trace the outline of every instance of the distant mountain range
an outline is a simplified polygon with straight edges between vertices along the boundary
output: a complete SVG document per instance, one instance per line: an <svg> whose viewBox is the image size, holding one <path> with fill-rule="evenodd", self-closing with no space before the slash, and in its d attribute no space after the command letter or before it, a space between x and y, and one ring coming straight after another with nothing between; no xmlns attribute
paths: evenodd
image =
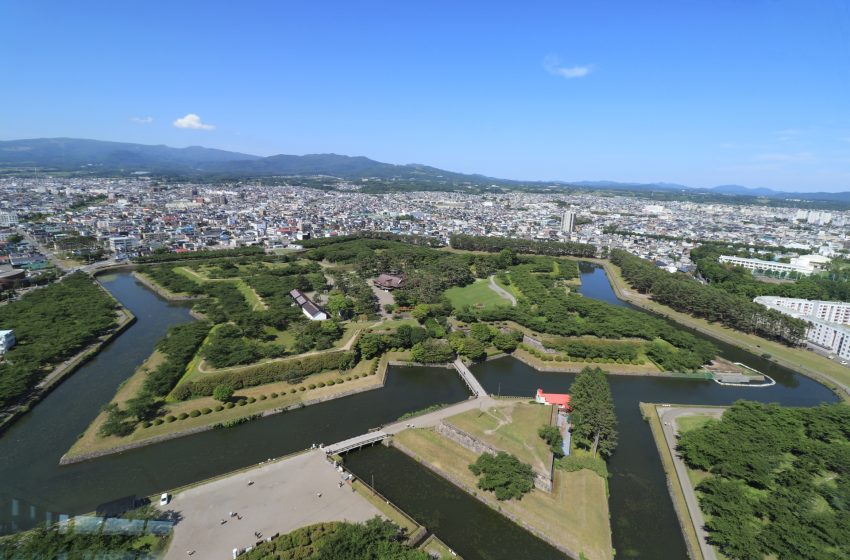
<svg viewBox="0 0 850 560"><path fill-rule="evenodd" d="M480 186L496 185L509 188L538 188L555 187L622 191L721 195L791 200L850 202L850 192L820 192L812 193L786 192L763 188L753 188L737 185L722 185L708 189L692 188L684 185L668 183L636 183L605 181L521 181L498 179L482 175L457 173L419 164L398 165L379 162L365 157L330 154L260 156L195 146L185 148L69 138L0 141L0 172L26 171L29 167L44 172L54 171L98 175L148 173L152 174L215 178L242 178L280 176L329 176L354 180L369 178L391 179L434 184L470 184Z"/></svg>

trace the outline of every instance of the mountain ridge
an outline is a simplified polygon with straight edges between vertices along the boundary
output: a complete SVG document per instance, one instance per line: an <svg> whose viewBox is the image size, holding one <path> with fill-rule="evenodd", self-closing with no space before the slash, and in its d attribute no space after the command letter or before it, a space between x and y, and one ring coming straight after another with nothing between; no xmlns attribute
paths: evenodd
<svg viewBox="0 0 850 560"><path fill-rule="evenodd" d="M609 181L524 181L494 178L481 174L458 173L422 164L393 164L380 162L364 156L351 156L332 153L297 155L278 154L266 157L199 146L175 148L162 144L154 145L71 138L36 138L0 141L0 169L36 167L46 167L59 171L107 174L148 173L220 178L242 178L272 176L331 176L343 179L396 179L437 183L471 183L481 186L490 183L506 186L520 186L598 189L643 192L682 192L692 194L703 194L846 202L850 201L850 192L791 192L737 185L721 185L710 188L696 188L674 183L659 182L651 183Z"/></svg>

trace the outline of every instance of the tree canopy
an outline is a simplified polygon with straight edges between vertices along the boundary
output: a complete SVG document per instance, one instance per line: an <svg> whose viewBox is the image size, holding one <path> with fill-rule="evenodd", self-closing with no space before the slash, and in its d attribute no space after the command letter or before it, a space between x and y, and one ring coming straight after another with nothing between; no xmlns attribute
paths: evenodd
<svg viewBox="0 0 850 560"><path fill-rule="evenodd" d="M579 446L590 450L594 457L600 454L607 457L613 453L617 444L617 421L609 384L605 372L599 368L586 367L577 376L570 388L573 427L572 432L574 442Z"/></svg>

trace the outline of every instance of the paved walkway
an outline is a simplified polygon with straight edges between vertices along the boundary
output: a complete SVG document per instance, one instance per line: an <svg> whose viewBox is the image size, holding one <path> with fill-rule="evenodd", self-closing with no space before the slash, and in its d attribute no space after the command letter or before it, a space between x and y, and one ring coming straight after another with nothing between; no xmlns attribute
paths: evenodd
<svg viewBox="0 0 850 560"><path fill-rule="evenodd" d="M361 522L380 514L377 509L347 485L338 486L341 476L326 459L324 451L317 449L192 488L175 495L170 504L162 509L174 510L183 518L175 525L172 543L166 555L166 560L197 558L203 560L231 559L233 548L244 548L255 544L259 540L254 534L255 530L261 533L263 539L276 533L284 534L303 526L326 521L342 521ZM228 516L230 512L238 513L242 518Z"/></svg>
<svg viewBox="0 0 850 560"><path fill-rule="evenodd" d="M683 416L706 415L719 418L726 409L720 408L690 407L675 407L655 406L661 422L666 442L673 458L674 465L676 470L692 522L695 528L704 560L717 560L717 555L713 546L708 543L708 535L704 528L705 521L694 490L687 473L687 467L676 451L676 437L678 430L677 419Z"/></svg>
<svg viewBox="0 0 850 560"><path fill-rule="evenodd" d="M496 283L494 275L489 276L489 287L498 294L502 297L510 301L512 306L517 306L517 301L514 295L504 289Z"/></svg>

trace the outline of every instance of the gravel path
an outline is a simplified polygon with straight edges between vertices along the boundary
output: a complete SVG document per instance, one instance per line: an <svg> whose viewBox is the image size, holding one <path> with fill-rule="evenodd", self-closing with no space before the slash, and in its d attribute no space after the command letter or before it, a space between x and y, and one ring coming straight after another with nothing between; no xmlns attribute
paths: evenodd
<svg viewBox="0 0 850 560"><path fill-rule="evenodd" d="M504 289L495 282L494 276L491 275L489 278L489 284L490 288L502 297L510 301L513 307L517 305L517 301L513 294Z"/></svg>

